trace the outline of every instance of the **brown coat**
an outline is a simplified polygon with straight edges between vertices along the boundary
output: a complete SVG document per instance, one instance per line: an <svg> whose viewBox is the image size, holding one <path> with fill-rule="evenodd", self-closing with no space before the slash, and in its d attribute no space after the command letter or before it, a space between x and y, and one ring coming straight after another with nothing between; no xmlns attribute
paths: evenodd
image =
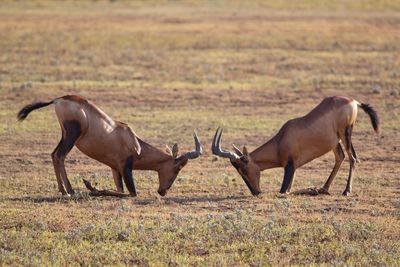
<svg viewBox="0 0 400 267"><path fill-rule="evenodd" d="M376 112L368 104L362 104L355 100L344 97L337 96L326 98L317 106L303 117L292 119L285 123L274 137L266 143L249 154L244 147L243 152L236 148L236 153L220 150L220 144L222 129L217 130L212 147L213 153L220 156L230 158L231 162L241 175L251 191L255 195L260 193L259 183L260 171L271 168L280 167L285 167L285 172L284 179L280 193L285 193L290 191L294 176L295 170L305 164L331 151L335 153L336 164L324 187L320 191L327 194L330 185L338 170L344 158L344 154L340 144L343 144L350 159L350 172L347 185L344 194L349 194L351 190L352 172L355 160L357 162L357 156L351 141L352 130L356 120L358 108L359 106L369 115L375 131L379 133L379 121Z"/></svg>
<svg viewBox="0 0 400 267"><path fill-rule="evenodd" d="M154 170L158 172L160 185L158 191L163 196L171 186L180 170L185 166L188 160L196 158L201 155L202 149L198 137L194 134L196 150L177 157L178 148L176 144L174 155L160 150L148 144L139 138L129 126L123 123L115 121L93 103L78 96L68 95L46 102L39 102L25 106L18 114L19 120L24 120L28 115L33 110L53 104L62 130L62 139L52 154L53 163L57 179L59 191L64 194L74 194L66 173L64 163L65 158L74 145L83 153L111 168L118 193L114 192L110 196L127 196L123 192L122 178L129 191L131 196L136 196L136 190L132 175L132 169L147 170Z"/></svg>

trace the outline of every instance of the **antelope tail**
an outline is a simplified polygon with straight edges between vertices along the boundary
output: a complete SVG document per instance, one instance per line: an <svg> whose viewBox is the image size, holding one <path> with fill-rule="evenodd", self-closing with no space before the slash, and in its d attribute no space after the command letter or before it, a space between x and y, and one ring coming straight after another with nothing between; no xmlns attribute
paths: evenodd
<svg viewBox="0 0 400 267"><path fill-rule="evenodd" d="M30 112L36 109L38 109L49 105L53 103L55 101L53 100L49 102L37 102L27 105L20 110L17 116L17 117L19 121L23 121L28 116Z"/></svg>
<svg viewBox="0 0 400 267"><path fill-rule="evenodd" d="M379 120L377 112L375 111L373 107L372 108L369 104L359 103L358 104L361 108L365 112L369 115L371 122L372 125L375 132L375 133L379 135L380 130L379 125Z"/></svg>

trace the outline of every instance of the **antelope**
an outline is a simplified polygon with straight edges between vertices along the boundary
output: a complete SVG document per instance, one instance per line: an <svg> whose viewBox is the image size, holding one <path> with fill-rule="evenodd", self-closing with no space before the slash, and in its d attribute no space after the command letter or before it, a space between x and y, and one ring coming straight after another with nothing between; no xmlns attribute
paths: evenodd
<svg viewBox="0 0 400 267"><path fill-rule="evenodd" d="M159 184L158 193L163 197L172 185L181 169L186 165L189 159L194 159L202 155L202 148L198 136L194 132L195 150L185 153L178 157L178 145L176 144L165 152L154 147L144 141L125 123L115 121L93 103L81 97L73 95L67 95L47 102L38 102L30 104L21 109L17 116L20 121L24 120L31 111L54 104L56 113L62 132L62 136L60 142L51 154L59 191L63 195L70 195L75 194L68 179L64 164L64 160L71 149L75 146L84 154L110 167L112 172L117 191L99 191L106 195L122 197L128 196L135 197L137 193L131 170L153 170L158 172ZM130 194L124 193L123 180ZM86 186L90 189L85 180Z"/></svg>
<svg viewBox="0 0 400 267"><path fill-rule="evenodd" d="M228 159L241 176L253 195L261 194L260 185L260 172L267 169L279 167L284 167L284 176L280 193L290 193L296 170L305 164L331 151L335 154L335 164L332 171L323 187L315 190L320 194L329 194L329 189L345 157L341 144L343 144L350 161L350 167L346 187L342 195L348 196L351 192L352 188L353 171L355 163L359 161L351 138L359 106L369 115L374 132L379 136L379 121L377 113L371 106L346 97L336 96L326 98L305 116L293 119L285 123L274 137L267 142L250 153L249 153L244 145L242 152L233 144L234 152L221 149L222 128L218 128L214 137L211 150L213 154Z"/></svg>

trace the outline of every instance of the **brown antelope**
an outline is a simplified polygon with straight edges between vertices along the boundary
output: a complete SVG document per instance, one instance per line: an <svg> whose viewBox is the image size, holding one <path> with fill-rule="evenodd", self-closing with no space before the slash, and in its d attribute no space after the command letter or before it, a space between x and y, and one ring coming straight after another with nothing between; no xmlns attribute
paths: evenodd
<svg viewBox="0 0 400 267"><path fill-rule="evenodd" d="M178 157L178 147L176 143L172 151L164 152L154 147L142 140L125 124L112 119L93 103L78 96L68 95L46 102L37 102L26 106L17 114L20 121L25 119L31 111L53 104L62 130L61 140L52 154L52 158L59 190L64 195L75 194L67 177L64 165L64 160L74 145L82 152L88 156L110 167L112 172L117 192L103 191L104 195L121 196L137 196L131 169L144 170L154 170L158 172L159 182L158 193L163 197L172 185L179 172L187 163L189 159L194 159L202 155L202 147L196 134L194 132L195 150L184 154ZM130 194L124 194L122 178Z"/></svg>
<svg viewBox="0 0 400 267"><path fill-rule="evenodd" d="M351 139L354 124L357 116L358 106L362 108L369 116L375 132L379 135L379 122L377 114L371 106L345 97L336 96L326 98L305 116L287 121L273 138L249 154L245 146L242 151L233 145L235 152L226 151L221 148L221 138L223 129L218 129L214 137L212 148L213 154L230 159L231 163L240 174L253 195L257 195L261 192L259 183L260 177L260 171L277 167L284 167L284 177L280 193L289 193L294 179L296 169L330 151L335 154L335 165L324 186L316 191L318 193L329 194L329 188L339 169L345 157L341 144L343 144L350 161L350 168L346 187L343 195L349 195L352 188L352 180L354 164L359 161L353 146Z"/></svg>

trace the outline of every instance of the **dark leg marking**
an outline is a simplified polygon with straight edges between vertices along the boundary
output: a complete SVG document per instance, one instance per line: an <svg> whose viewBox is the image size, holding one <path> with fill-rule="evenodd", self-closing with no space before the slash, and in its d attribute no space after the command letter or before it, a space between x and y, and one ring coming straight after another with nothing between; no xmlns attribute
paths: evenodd
<svg viewBox="0 0 400 267"><path fill-rule="evenodd" d="M137 194L135 186L133 179L132 172L133 156L129 156L126 161L123 171L123 177L125 184L129 191L131 195L136 196Z"/></svg>
<svg viewBox="0 0 400 267"><path fill-rule="evenodd" d="M358 162L359 162L357 153L356 152L353 145L351 140L353 128L354 125L350 125L346 130L346 139L348 140L346 140L349 144L352 155L353 156L355 161Z"/></svg>
<svg viewBox="0 0 400 267"><path fill-rule="evenodd" d="M292 181L295 171L293 160L290 157L289 160L285 168L284 177L284 179L281 188L280 193L286 193Z"/></svg>
<svg viewBox="0 0 400 267"><path fill-rule="evenodd" d="M59 157L65 157L70 151L73 147L76 141L79 137L81 134L81 130L80 123L77 121L67 121L63 123L63 125L65 130L64 135L61 142L59 147L56 153Z"/></svg>
<svg viewBox="0 0 400 267"><path fill-rule="evenodd" d="M349 150L351 146L351 131L350 127L352 126L348 126L347 128L346 126L345 133L345 140L346 138L345 146L346 150Z"/></svg>
<svg viewBox="0 0 400 267"><path fill-rule="evenodd" d="M356 152L352 143L351 144L351 150L352 154L355 159L355 160L358 164L360 161Z"/></svg>
<svg viewBox="0 0 400 267"><path fill-rule="evenodd" d="M287 193L290 193L291 191L291 187L292 189L293 182L295 178L295 173L294 173L289 185L287 191Z"/></svg>
<svg viewBox="0 0 400 267"><path fill-rule="evenodd" d="M351 193L352 187L353 171L355 163L357 159L354 156L351 150L352 145L351 140L351 135L353 126L351 125L345 129L346 148L346 152L348 155L350 163L350 167L349 172L347 183L345 190L343 193L343 195L347 196Z"/></svg>

